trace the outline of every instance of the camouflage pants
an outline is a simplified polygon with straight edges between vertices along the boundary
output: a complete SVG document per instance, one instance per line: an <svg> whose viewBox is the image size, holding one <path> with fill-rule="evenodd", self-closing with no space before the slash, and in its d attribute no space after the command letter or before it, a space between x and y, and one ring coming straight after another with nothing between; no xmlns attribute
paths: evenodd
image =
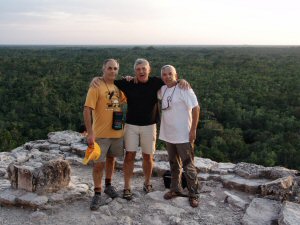
<svg viewBox="0 0 300 225"><path fill-rule="evenodd" d="M189 143L172 144L167 142L167 148L169 159L171 174L171 182L170 191L182 191L181 183L182 169L184 170L190 197L191 196L196 196L198 193L199 185L196 168L194 164L194 152L192 145Z"/></svg>

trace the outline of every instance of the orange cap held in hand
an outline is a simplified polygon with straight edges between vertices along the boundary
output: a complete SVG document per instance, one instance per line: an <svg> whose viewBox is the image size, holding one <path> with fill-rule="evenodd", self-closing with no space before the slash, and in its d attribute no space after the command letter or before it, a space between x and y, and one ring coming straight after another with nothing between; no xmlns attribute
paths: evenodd
<svg viewBox="0 0 300 225"><path fill-rule="evenodd" d="M99 145L95 142L94 141L94 145L88 146L87 150L86 151L85 156L83 160L83 164L86 165L87 165L90 160L95 160L99 159L99 158L101 154L101 150Z"/></svg>

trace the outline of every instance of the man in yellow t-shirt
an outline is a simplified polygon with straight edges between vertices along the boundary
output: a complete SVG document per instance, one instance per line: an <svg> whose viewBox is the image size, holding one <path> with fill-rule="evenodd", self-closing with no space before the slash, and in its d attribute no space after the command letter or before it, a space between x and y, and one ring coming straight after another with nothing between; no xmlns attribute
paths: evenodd
<svg viewBox="0 0 300 225"><path fill-rule="evenodd" d="M87 131L87 141L89 146L94 144L95 140L98 143L102 151L100 158L94 162L93 171L94 191L95 193L90 206L91 210L97 210L101 204L102 179L104 168L106 172L105 185L104 193L108 194L112 198L118 197L118 193L112 185L111 182L114 170L115 157L123 156L124 151L123 142L123 130L121 106L126 100L124 94L114 85L114 81L118 73L119 67L119 63L114 59L109 59L104 61L102 69L103 75L99 87L90 87L88 91L84 107L84 113L83 111L84 120Z"/></svg>

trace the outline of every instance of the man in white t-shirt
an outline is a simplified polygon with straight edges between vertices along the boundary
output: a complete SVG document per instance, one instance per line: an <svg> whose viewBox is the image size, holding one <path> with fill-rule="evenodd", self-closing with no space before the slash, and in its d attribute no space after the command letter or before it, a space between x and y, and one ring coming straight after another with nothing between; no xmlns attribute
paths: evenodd
<svg viewBox="0 0 300 225"><path fill-rule="evenodd" d="M195 94L192 89L185 90L177 87L177 81L178 77L175 68L170 65L164 65L161 70L161 77L165 84L158 92L158 97L162 102L161 110L162 110L159 139L160 139L166 142L169 159L171 174L172 174L170 190L164 196L165 199L170 199L178 196L182 196L181 178L182 172L181 174L182 167L185 172L189 194L189 202L192 207L197 207L199 203L198 193L199 185L197 177L197 173L193 158L194 154L193 149L196 133L197 126L199 119L200 108Z"/></svg>

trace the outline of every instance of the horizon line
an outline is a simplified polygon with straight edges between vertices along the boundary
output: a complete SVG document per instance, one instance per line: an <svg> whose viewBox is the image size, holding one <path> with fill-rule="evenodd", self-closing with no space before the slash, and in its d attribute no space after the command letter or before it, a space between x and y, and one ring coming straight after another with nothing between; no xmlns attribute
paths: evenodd
<svg viewBox="0 0 300 225"><path fill-rule="evenodd" d="M49 47L100 47L300 47L300 45L276 45L272 44L268 45L264 44L250 44L219 44L0 44L0 47L11 47L9 46L16 47L41 47Z"/></svg>

